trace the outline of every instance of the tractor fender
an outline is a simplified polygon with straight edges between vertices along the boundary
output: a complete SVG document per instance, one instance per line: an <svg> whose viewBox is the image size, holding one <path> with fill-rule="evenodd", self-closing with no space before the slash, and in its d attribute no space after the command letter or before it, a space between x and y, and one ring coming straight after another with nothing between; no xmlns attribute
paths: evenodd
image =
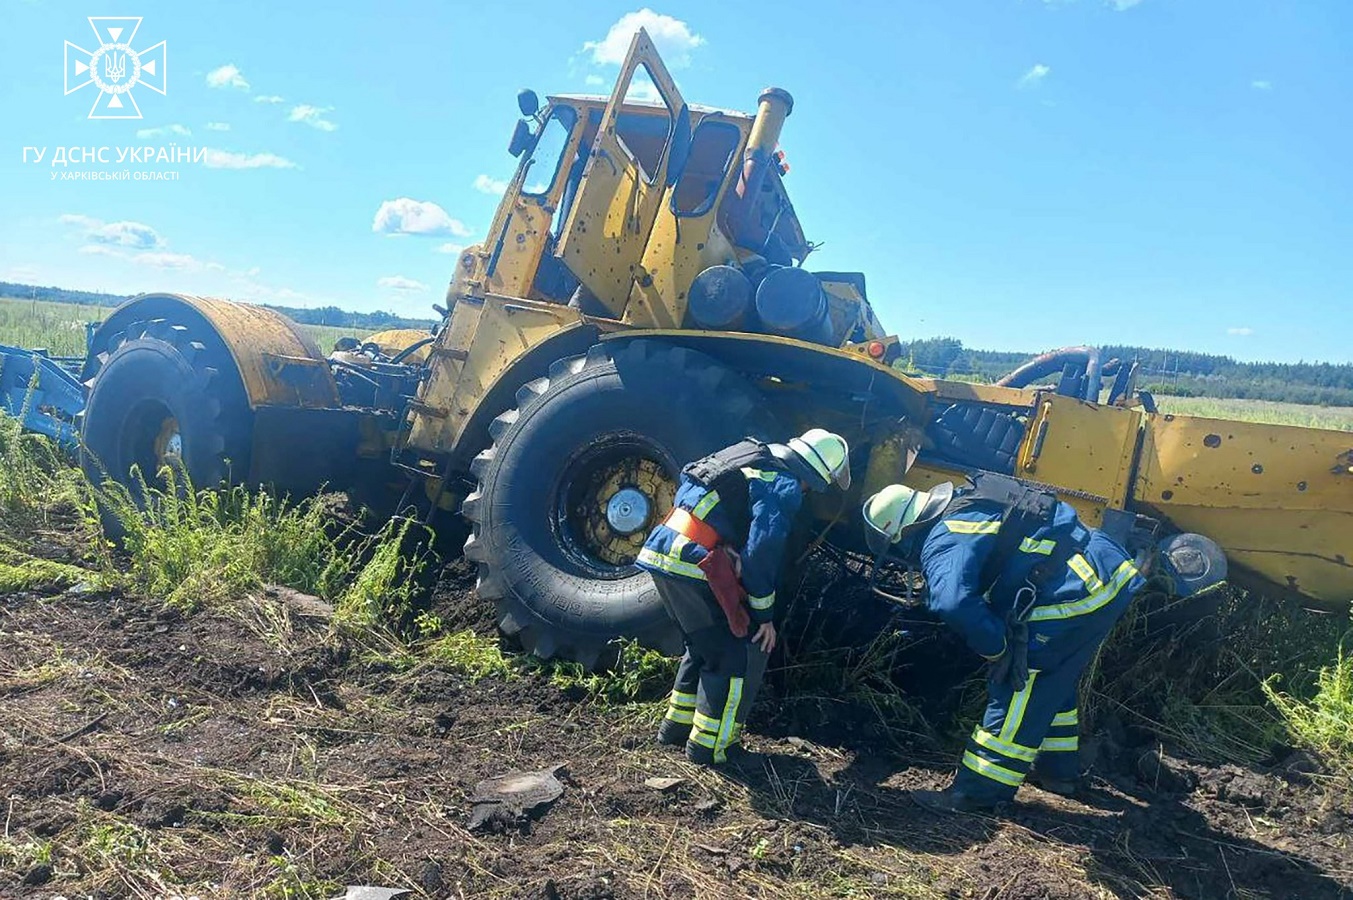
<svg viewBox="0 0 1353 900"><path fill-rule="evenodd" d="M263 307L216 298L172 293L149 293L132 298L110 314L93 335L80 380L91 384L112 348L134 323L163 319L179 324L203 326L214 334L231 354L251 408L276 407L331 408L339 406L338 391L326 358L299 325L278 312Z"/></svg>
<svg viewBox="0 0 1353 900"><path fill-rule="evenodd" d="M833 392L867 396L916 423L925 423L927 403L934 391L933 385L915 379L860 354L780 336L748 333L681 330L633 330L605 335L606 342L649 339L696 350L753 379L773 377L784 382L829 387Z"/></svg>

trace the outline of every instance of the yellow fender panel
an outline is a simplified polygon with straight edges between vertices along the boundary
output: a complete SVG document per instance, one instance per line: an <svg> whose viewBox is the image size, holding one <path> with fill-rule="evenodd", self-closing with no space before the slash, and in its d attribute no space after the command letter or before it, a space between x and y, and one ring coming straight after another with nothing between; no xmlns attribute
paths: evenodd
<svg viewBox="0 0 1353 900"><path fill-rule="evenodd" d="M162 318L179 324L204 326L218 337L232 356L251 407L267 406L336 407L339 403L337 389L327 361L313 340L294 321L271 309L223 299L171 293L142 294L124 303L108 317L94 337L85 378L93 377L94 359L107 348L108 340L134 323Z"/></svg>
<svg viewBox="0 0 1353 900"><path fill-rule="evenodd" d="M429 340L433 337L429 331L416 329L392 329L371 334L361 342L375 344L383 354L392 357L421 341ZM412 352L401 361L407 364L414 365L425 363L432 349L430 342Z"/></svg>

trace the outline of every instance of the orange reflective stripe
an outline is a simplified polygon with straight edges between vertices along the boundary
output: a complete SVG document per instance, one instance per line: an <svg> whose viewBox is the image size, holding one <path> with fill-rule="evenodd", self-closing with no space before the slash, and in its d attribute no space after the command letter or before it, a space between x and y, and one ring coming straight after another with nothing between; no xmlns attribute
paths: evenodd
<svg viewBox="0 0 1353 900"><path fill-rule="evenodd" d="M719 542L719 535L714 527L692 515L690 511L680 508L673 508L665 521L664 525L708 550L712 550Z"/></svg>

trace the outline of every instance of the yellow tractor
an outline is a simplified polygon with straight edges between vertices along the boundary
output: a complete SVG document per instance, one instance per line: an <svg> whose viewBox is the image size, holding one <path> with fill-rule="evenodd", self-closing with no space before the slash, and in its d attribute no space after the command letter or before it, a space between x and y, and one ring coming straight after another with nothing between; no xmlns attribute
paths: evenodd
<svg viewBox="0 0 1353 900"><path fill-rule="evenodd" d="M1137 513L1221 543L1236 573L1319 602L1353 599L1353 440L1345 433L1158 414L1134 385L1135 368L1081 347L1039 358L995 386L908 377L897 367L898 339L887 335L869 303L863 274L808 270L812 248L788 195L777 144L794 102L784 89L764 90L752 115L686 103L645 33L638 33L609 98L522 94L510 151L521 160L484 241L460 254L435 332L390 332L323 354L292 322L264 308L180 294L141 295L119 308L96 332L82 378L90 391L81 430L88 457L118 479L179 462L200 486L236 479L300 493L326 485L350 490L374 508L434 517L460 513L472 528L463 553L479 565L478 594L497 603L502 628L535 653L593 663L620 634L675 652L679 643L647 577L631 565L649 529L667 513L682 464L748 435L781 440L812 425L837 431L849 439L856 484L850 495L814 498L812 533L847 549L861 545L860 498L903 476L916 487L990 470L1053 486L1094 524L1114 528Z"/></svg>

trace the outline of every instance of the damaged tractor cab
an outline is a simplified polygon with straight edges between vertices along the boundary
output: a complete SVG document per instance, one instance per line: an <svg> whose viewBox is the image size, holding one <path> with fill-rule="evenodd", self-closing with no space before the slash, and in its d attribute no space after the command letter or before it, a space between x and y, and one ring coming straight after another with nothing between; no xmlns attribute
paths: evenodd
<svg viewBox="0 0 1353 900"><path fill-rule="evenodd" d="M1237 567L1313 598L1347 601L1353 590L1344 539L1353 523L1347 437L1338 433L1157 415L1137 400L1131 368L1101 361L1096 350L1071 351L1022 371L1006 385L974 385L910 377L895 367L898 340L886 334L867 298L863 274L807 271L812 246L789 199L778 142L794 103L783 89L764 90L754 115L688 104L645 33L637 33L610 97L522 95L509 150L520 161L483 242L460 253L434 333L388 332L338 347L327 357L277 313L225 301L168 294L143 295L122 306L97 333L83 378L92 390L82 425L89 464L118 478L180 460L199 485L247 479L299 492L325 484L354 491L377 509L416 508L425 519L461 513L473 527L464 554L479 566L479 596L497 602L501 627L538 654L595 663L622 634L674 651L680 637L634 560L649 529L668 513L682 465L747 436L777 441L813 426L847 438L857 478L849 495L812 497L813 532L843 547L863 550L860 499L903 477L916 488L982 470L1049 484L1096 526L1117 511L1138 511L1218 540ZM1108 404L1098 403L1106 376L1114 379Z"/></svg>

